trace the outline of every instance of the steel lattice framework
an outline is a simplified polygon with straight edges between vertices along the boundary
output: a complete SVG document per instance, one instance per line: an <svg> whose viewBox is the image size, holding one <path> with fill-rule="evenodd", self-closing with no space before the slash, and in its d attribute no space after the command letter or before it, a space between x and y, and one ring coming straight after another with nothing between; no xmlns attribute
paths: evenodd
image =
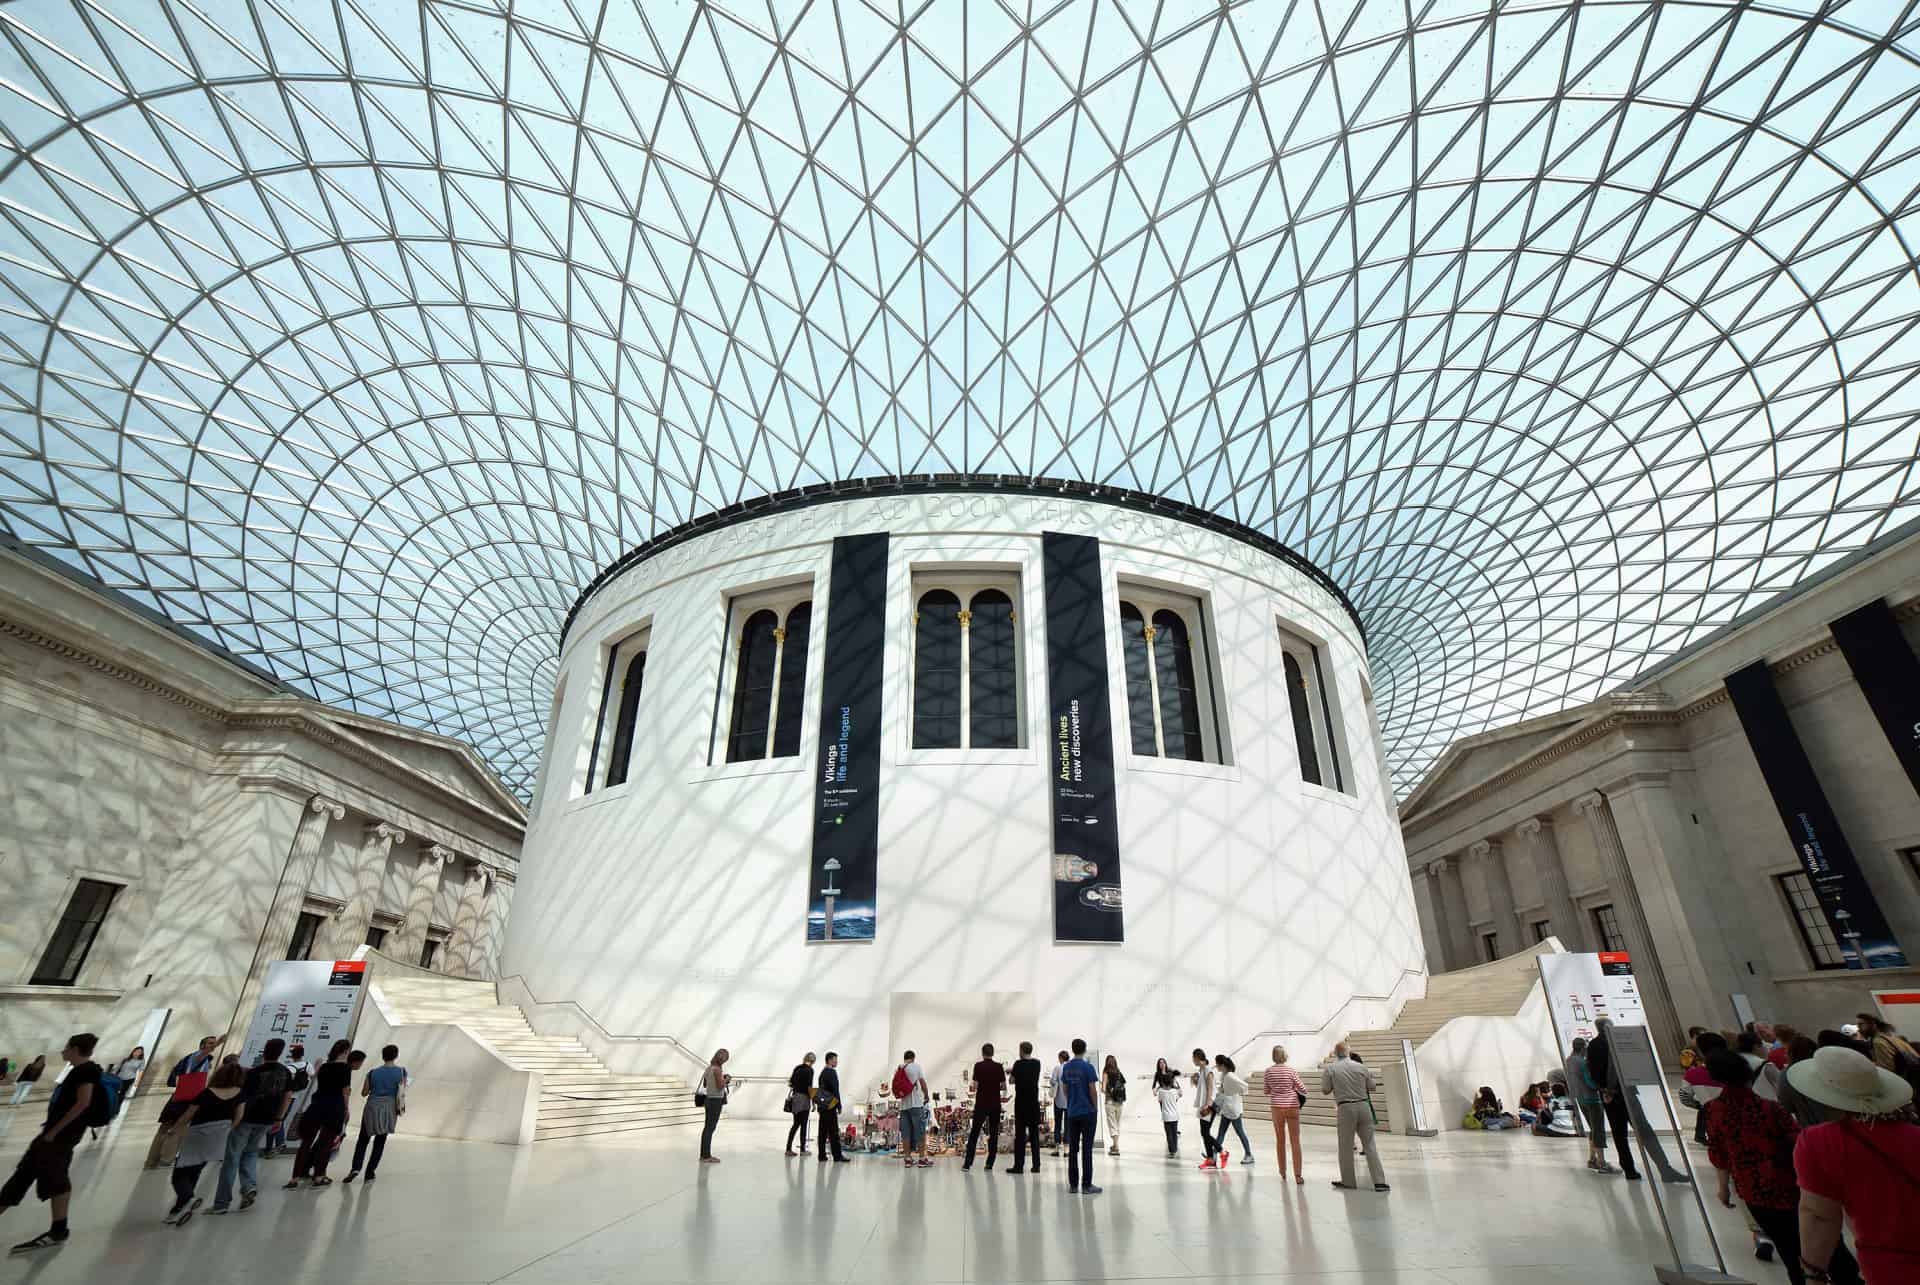
<svg viewBox="0 0 1920 1285"><path fill-rule="evenodd" d="M465 738L524 793L539 753L561 619L595 571L661 530L747 497L827 480L931 472L1055 475L1149 491L1221 513L1296 547L1343 583L1366 619L1391 760L1404 790L1452 738L1589 697L1920 510L1920 291L1912 248L1920 227L1920 24L1910 3L1139 2L548 0L24 0L0 9L0 520L15 539L59 556L322 699Z"/></svg>

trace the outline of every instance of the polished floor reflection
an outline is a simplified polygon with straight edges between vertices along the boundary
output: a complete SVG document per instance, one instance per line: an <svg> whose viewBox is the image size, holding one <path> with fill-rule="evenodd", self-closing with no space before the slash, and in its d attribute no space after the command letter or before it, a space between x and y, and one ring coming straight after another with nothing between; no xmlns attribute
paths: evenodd
<svg viewBox="0 0 1920 1285"><path fill-rule="evenodd" d="M1392 1194L1335 1192L1331 1131L1310 1131L1307 1185L1282 1184L1272 1166L1270 1134L1256 1134L1258 1164L1213 1177L1148 1151L1097 1160L1101 1197L1069 1197L1062 1165L1050 1158L1039 1177L963 1171L951 1157L922 1172L866 1156L839 1166L783 1157L779 1121L724 1121L716 1166L697 1165L692 1131L592 1144L546 1143L529 1150L396 1136L376 1184L283 1193L288 1160L266 1161L260 1206L244 1214L197 1218L179 1231L163 1225L167 1176L138 1168L153 1125L141 1111L80 1153L71 1243L43 1257L0 1259L0 1279L55 1284L129 1279L159 1285L255 1280L416 1285L654 1282L1242 1281L1263 1279L1473 1285L1513 1282L1647 1282L1666 1245L1650 1187L1586 1173L1581 1145L1522 1136L1459 1134L1424 1142L1382 1137ZM1778 1267L1755 1264L1736 1214L1712 1211L1733 1268L1762 1283L1784 1278ZM0 1217L0 1239L11 1245L45 1228L45 1207L32 1203ZM10 1168L38 1115L0 1110L0 1157ZM1665 1189L1687 1226L1699 1220L1687 1188ZM1708 1254L1697 1234L1689 1258Z"/></svg>

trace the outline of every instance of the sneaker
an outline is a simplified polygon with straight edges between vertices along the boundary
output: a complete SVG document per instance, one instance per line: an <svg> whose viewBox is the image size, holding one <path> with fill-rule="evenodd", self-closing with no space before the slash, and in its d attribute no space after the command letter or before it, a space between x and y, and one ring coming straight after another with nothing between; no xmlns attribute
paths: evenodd
<svg viewBox="0 0 1920 1285"><path fill-rule="evenodd" d="M355 1170L350 1170L348 1174L344 1175L341 1181L344 1184L349 1184L355 1181L359 1175L359 1171Z"/></svg>
<svg viewBox="0 0 1920 1285"><path fill-rule="evenodd" d="M1201 1170L1211 1170L1217 1168L1214 1158L1210 1157L1201 1162L1197 1167Z"/></svg>
<svg viewBox="0 0 1920 1285"><path fill-rule="evenodd" d="M370 1184L376 1180L377 1174L370 1170L364 1177L364 1183Z"/></svg>
<svg viewBox="0 0 1920 1285"><path fill-rule="evenodd" d="M1080 1190L1080 1194L1089 1196L1101 1194L1103 1190L1101 1187L1088 1183L1083 1185Z"/></svg>
<svg viewBox="0 0 1920 1285"><path fill-rule="evenodd" d="M1755 1257L1760 1260L1766 1262L1774 1261L1775 1247L1771 1242L1762 1240L1755 1244Z"/></svg>
<svg viewBox="0 0 1920 1285"><path fill-rule="evenodd" d="M962 1172L970 1172L973 1167L971 1163L963 1163L962 1168Z"/></svg>
<svg viewBox="0 0 1920 1285"><path fill-rule="evenodd" d="M216 1204L204 1211L210 1215L224 1215L231 1212L230 1205Z"/></svg>
<svg viewBox="0 0 1920 1285"><path fill-rule="evenodd" d="M1075 1195L1079 1194L1080 1188L1076 1185L1070 1185L1067 1192L1071 1195Z"/></svg>
<svg viewBox="0 0 1920 1285"><path fill-rule="evenodd" d="M1241 1163L1246 1166L1250 1166L1254 1164L1256 1159L1250 1154L1244 1157Z"/></svg>
<svg viewBox="0 0 1920 1285"><path fill-rule="evenodd" d="M1017 1176L1022 1175L1026 1172L1024 1168L1020 1167L1014 1167L1004 1171L1010 1176Z"/></svg>
<svg viewBox="0 0 1920 1285"><path fill-rule="evenodd" d="M19 1254L63 1246L69 1238L69 1233L49 1230L30 1240L12 1245L10 1253Z"/></svg>
<svg viewBox="0 0 1920 1285"><path fill-rule="evenodd" d="M176 1227L183 1226L192 1218L202 1202L200 1198L196 1197L187 1205L185 1209L169 1220Z"/></svg>
<svg viewBox="0 0 1920 1285"><path fill-rule="evenodd" d="M1390 1184L1382 1183L1374 1184L1374 1191L1383 1193L1390 1191Z"/></svg>
<svg viewBox="0 0 1920 1285"><path fill-rule="evenodd" d="M242 1194L242 1198L239 1207L240 1211L245 1211L251 1208L256 1202L258 1193L257 1190L248 1190Z"/></svg>

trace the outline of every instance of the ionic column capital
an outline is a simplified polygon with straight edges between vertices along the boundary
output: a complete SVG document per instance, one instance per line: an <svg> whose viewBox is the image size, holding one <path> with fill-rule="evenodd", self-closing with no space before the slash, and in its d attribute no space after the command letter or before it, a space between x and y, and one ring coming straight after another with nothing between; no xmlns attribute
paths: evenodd
<svg viewBox="0 0 1920 1285"><path fill-rule="evenodd" d="M1426 872L1430 878L1438 879L1446 874L1452 863L1449 858L1442 858L1431 860L1426 867Z"/></svg>
<svg viewBox="0 0 1920 1285"><path fill-rule="evenodd" d="M1492 856L1497 856L1501 850L1501 841L1497 839L1484 839L1471 844L1468 850L1468 855L1477 859L1486 859Z"/></svg>
<svg viewBox="0 0 1920 1285"><path fill-rule="evenodd" d="M458 854L450 848L444 845L436 843L421 850L419 856L420 862L424 865L430 863L437 869L456 859Z"/></svg>
<svg viewBox="0 0 1920 1285"><path fill-rule="evenodd" d="M1583 814L1596 812L1606 806L1607 802L1606 796L1597 791L1591 791L1576 798L1571 802L1575 811Z"/></svg>
<svg viewBox="0 0 1920 1285"><path fill-rule="evenodd" d="M344 819L345 811L344 805L323 795L315 794L308 801L307 809L309 813L324 816L334 821Z"/></svg>
<svg viewBox="0 0 1920 1285"><path fill-rule="evenodd" d="M1520 822L1516 828L1516 833L1521 837L1530 839L1544 830L1551 830L1552 823L1550 819L1535 816L1527 818Z"/></svg>
<svg viewBox="0 0 1920 1285"><path fill-rule="evenodd" d="M404 843L407 838L406 832L393 824L381 821L368 821L364 831L364 841L369 845L384 844L389 847L397 843Z"/></svg>

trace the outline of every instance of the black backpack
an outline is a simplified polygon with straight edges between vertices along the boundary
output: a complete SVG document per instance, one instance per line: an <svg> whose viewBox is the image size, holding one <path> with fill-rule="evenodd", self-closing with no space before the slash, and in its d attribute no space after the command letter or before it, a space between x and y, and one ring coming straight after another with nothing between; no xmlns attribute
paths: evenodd
<svg viewBox="0 0 1920 1285"><path fill-rule="evenodd" d="M306 1067L302 1065L294 1070L290 1089L295 1093L299 1093L305 1090L311 1081Z"/></svg>

